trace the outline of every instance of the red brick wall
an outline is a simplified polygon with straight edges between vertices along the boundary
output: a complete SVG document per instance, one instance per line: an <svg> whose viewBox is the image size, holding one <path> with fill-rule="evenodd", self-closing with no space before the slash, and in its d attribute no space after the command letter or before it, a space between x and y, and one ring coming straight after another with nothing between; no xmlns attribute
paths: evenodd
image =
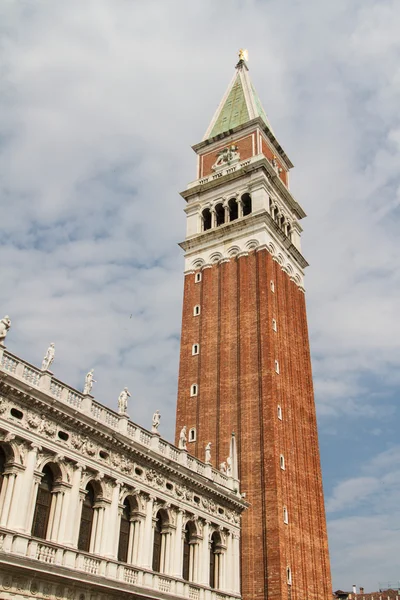
<svg viewBox="0 0 400 600"><path fill-rule="evenodd" d="M212 441L212 461L215 467L228 456L231 431L235 431L238 444L241 489L252 506L244 513L241 545L242 567L242 590L245 600L273 599L318 600L331 598L330 572L316 421L304 295L266 251L262 250L202 271L202 282L195 284L193 274L185 276L185 283L176 431L177 441L183 425L197 427L197 442L189 445L189 451L204 460L205 444ZM190 399L191 383L199 383L199 396ZM200 342L200 356L194 357L191 353L192 343ZM292 569L292 587L286 584L286 566ZM283 505L288 508L289 526L283 523ZM193 317L194 304L201 304L201 316ZM286 470L281 471L279 461L281 452L285 456ZM283 420L277 418L277 404L282 406ZM275 374L274 359L279 360L280 374ZM277 333L272 330L272 318L277 320ZM275 294L270 291L270 280L275 282Z"/></svg>
<svg viewBox="0 0 400 600"><path fill-rule="evenodd" d="M275 156L278 164L279 166L282 170L279 176L283 182L287 185L287 171L277 155L273 152L264 138L263 136L262 139L262 152L270 161Z"/></svg>
<svg viewBox="0 0 400 600"><path fill-rule="evenodd" d="M218 153L221 150L232 144L236 145L240 154L240 160L245 160L258 154L258 146L257 139L259 135L259 131L257 130L249 135L233 142L225 142L210 152L200 156L199 166L200 166L199 178L205 177L213 172L212 165L216 162ZM283 182L287 185L287 171L277 155L273 152L264 137L261 134L261 151L270 161L275 155L279 166L282 170L279 176Z"/></svg>

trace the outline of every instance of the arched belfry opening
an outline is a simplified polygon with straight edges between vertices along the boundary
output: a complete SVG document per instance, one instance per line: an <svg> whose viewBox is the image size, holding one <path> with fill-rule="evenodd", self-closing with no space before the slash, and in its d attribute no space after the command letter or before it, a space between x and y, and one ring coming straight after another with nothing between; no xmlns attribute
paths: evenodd
<svg viewBox="0 0 400 600"><path fill-rule="evenodd" d="M228 203L229 213L229 219L230 221L234 221L239 218L238 217L238 204L236 198L231 198Z"/></svg>
<svg viewBox="0 0 400 600"><path fill-rule="evenodd" d="M209 208L207 208L202 211L202 213L203 231L207 231L207 230L211 229L212 221L211 212Z"/></svg>
<svg viewBox="0 0 400 600"><path fill-rule="evenodd" d="M246 193L244 194L243 194L241 198L243 207L243 216L246 216L252 213L252 200L250 194Z"/></svg>

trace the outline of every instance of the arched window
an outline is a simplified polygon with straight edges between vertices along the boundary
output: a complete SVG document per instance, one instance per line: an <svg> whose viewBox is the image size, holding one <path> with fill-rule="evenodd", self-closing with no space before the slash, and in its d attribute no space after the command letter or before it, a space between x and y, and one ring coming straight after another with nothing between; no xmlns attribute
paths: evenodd
<svg viewBox="0 0 400 600"><path fill-rule="evenodd" d="M42 472L42 477L38 489L34 514L32 528L32 536L37 537L42 539L46 539L49 522L52 500L52 492L54 485L54 478L52 470L50 466L46 465Z"/></svg>
<svg viewBox="0 0 400 600"><path fill-rule="evenodd" d="M189 431L189 435L188 438L189 442L193 442L196 441L196 430L195 428L191 428Z"/></svg>
<svg viewBox="0 0 400 600"><path fill-rule="evenodd" d="M168 517L166 512L162 510L159 510L156 517L156 521L154 529L153 554L152 569L156 572L165 573L167 562L170 558L166 554L166 540L168 535L170 534L168 530Z"/></svg>
<svg viewBox="0 0 400 600"><path fill-rule="evenodd" d="M196 529L194 524L192 521L188 521L185 528L183 548L183 563L182 578L187 581L195 581L196 575L194 571L194 566L196 562L195 555L198 550L197 547L195 533L196 535Z"/></svg>
<svg viewBox="0 0 400 600"><path fill-rule="evenodd" d="M236 220L238 217L238 204L236 199L235 198L231 198L228 203L229 211L229 220L232 221Z"/></svg>
<svg viewBox="0 0 400 600"><path fill-rule="evenodd" d="M210 554L210 587L214 589L219 589L221 581L221 562L220 558L221 552L221 537L218 532L214 532L211 537Z"/></svg>
<svg viewBox="0 0 400 600"><path fill-rule="evenodd" d="M210 209L207 208L202 211L203 231L207 231L207 230L211 229L211 214Z"/></svg>
<svg viewBox="0 0 400 600"><path fill-rule="evenodd" d="M246 216L252 213L252 205L251 198L250 194L246 193L244 194L243 194L241 198L243 205L243 216Z"/></svg>
<svg viewBox="0 0 400 600"><path fill-rule="evenodd" d="M86 493L82 507L80 527L78 541L78 549L84 551L88 552L90 548L90 545L92 530L94 516L95 492L93 485L89 482L86 487Z"/></svg>
<svg viewBox="0 0 400 600"><path fill-rule="evenodd" d="M154 530L153 555L152 567L154 572L160 572L161 553L162 519L160 511L157 514L156 522Z"/></svg>
<svg viewBox="0 0 400 600"><path fill-rule="evenodd" d="M119 535L118 554L118 561L125 562L132 564L136 564L138 559L138 554L141 550L138 546L138 542L140 535L139 531L142 524L140 516L138 515L139 511L138 503L136 498L132 496L129 496L125 498L121 515Z"/></svg>
<svg viewBox="0 0 400 600"><path fill-rule="evenodd" d="M283 522L286 524L288 524L289 520L288 522L288 511L286 506L284 506L283 509Z"/></svg>
<svg viewBox="0 0 400 600"><path fill-rule="evenodd" d="M287 227L287 233L286 231L287 236L291 241L292 237L292 229L290 224L288 224Z"/></svg>
<svg viewBox="0 0 400 600"><path fill-rule="evenodd" d="M124 562L128 562L129 535L130 533L130 518L131 508L128 500L126 497L121 515L120 528L118 550L118 560Z"/></svg>
<svg viewBox="0 0 400 600"><path fill-rule="evenodd" d="M273 216L275 221L278 223L279 219L279 211L277 207L275 207L273 212L274 212Z"/></svg>
<svg viewBox="0 0 400 600"><path fill-rule="evenodd" d="M216 226L220 226L220 225L224 224L225 218L225 210L222 203L220 203L215 206L216 220Z"/></svg>

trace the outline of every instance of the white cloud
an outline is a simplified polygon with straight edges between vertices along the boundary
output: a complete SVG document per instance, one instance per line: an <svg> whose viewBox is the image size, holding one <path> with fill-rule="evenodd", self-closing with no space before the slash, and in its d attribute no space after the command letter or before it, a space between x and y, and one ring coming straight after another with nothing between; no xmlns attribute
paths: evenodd
<svg viewBox="0 0 400 600"><path fill-rule="evenodd" d="M190 3L183 0L136 2L101 0L45 2L0 3L0 162L1 268L0 313L9 313L14 323L8 339L9 349L39 364L49 341L56 341L55 374L80 387L86 370L96 367L96 399L114 407L120 389L127 384L132 392L131 415L145 426L155 408L162 410L161 432L172 438L178 361L183 259L176 243L184 238L184 202L177 193L195 176L195 157L189 146L200 140L232 74L236 48L249 47L251 74L277 135L295 164L291 188L310 216L304 224L304 254L311 264L306 282L317 397L323 422L333 432L346 419L366 418L383 430L381 451L389 440L388 419L396 432L398 420L392 398L399 383L400 327L397 315L400 297L398 249L399 193L400 88L399 45L400 12L395 0L307 1L301 3L251 0ZM376 521L376 534L371 531L370 555L380 579L390 578L392 559L391 513ZM331 526L331 548L336 576L346 578L354 563L345 558L344 542L350 534L361 536L361 521L341 530L345 517ZM333 502L344 507L357 502L362 490L355 465L353 483L339 488ZM349 462L355 442L351 438L346 441ZM361 478L380 478L374 473L362 473ZM339 451L332 435L330 452ZM349 547L357 554L366 543Z"/></svg>

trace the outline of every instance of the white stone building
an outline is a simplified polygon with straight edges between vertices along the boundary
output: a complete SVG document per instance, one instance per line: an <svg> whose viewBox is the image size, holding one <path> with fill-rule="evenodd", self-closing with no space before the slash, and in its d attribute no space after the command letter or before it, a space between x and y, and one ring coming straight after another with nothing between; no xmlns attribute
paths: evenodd
<svg viewBox="0 0 400 600"><path fill-rule="evenodd" d="M156 427L150 432L131 422L123 409L118 413L98 404L90 394L84 394L57 380L48 369L54 357L39 369L6 351L0 340L0 599L32 598L76 600L107 600L123 598L187 598L191 600L227 600L240 597L239 551L240 516L246 505L240 494L238 481L160 438Z"/></svg>

